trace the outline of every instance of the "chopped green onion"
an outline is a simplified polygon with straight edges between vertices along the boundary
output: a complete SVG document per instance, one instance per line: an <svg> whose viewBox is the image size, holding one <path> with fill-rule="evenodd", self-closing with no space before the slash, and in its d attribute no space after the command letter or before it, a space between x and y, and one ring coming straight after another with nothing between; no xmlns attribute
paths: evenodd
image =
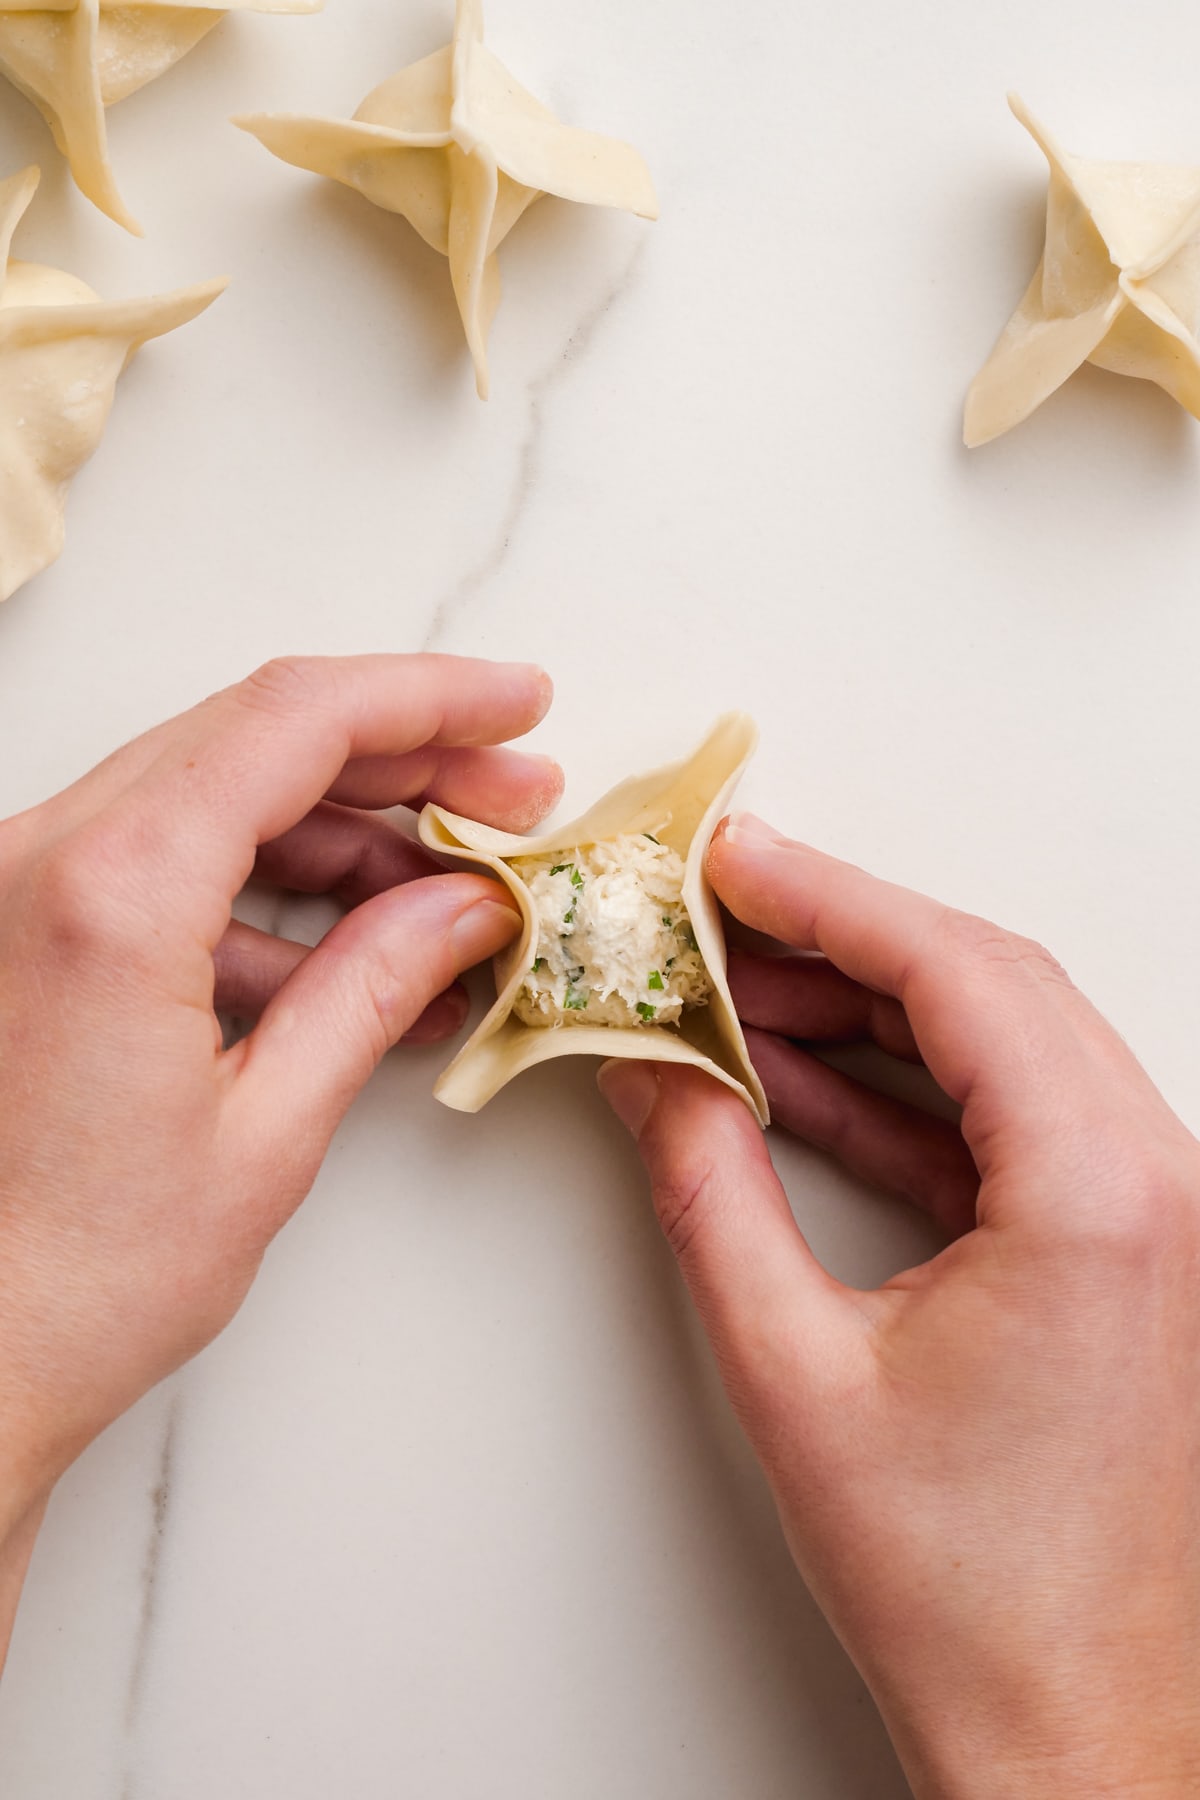
<svg viewBox="0 0 1200 1800"><path fill-rule="evenodd" d="M570 863L562 863L553 866L550 872L552 877L572 867Z"/></svg>
<svg viewBox="0 0 1200 1800"><path fill-rule="evenodd" d="M535 974L539 972L545 965L546 961L544 957L538 956L532 966L531 972Z"/></svg>
<svg viewBox="0 0 1200 1800"><path fill-rule="evenodd" d="M663 925L669 929L673 929L674 922L669 915L663 915L661 921Z"/></svg>
<svg viewBox="0 0 1200 1800"><path fill-rule="evenodd" d="M643 1021L649 1021L655 1018L657 1009L655 1006L644 1003L638 1003L636 1009Z"/></svg>
<svg viewBox="0 0 1200 1800"><path fill-rule="evenodd" d="M563 1003L565 1010L586 1010L591 996L588 992L567 987Z"/></svg>
<svg viewBox="0 0 1200 1800"><path fill-rule="evenodd" d="M647 985L649 989L660 991L664 990L664 984L662 976L659 971L655 970L650 972Z"/></svg>
<svg viewBox="0 0 1200 1800"><path fill-rule="evenodd" d="M582 888L584 884L584 878L577 868L571 864L571 874L570 878L572 886L578 889Z"/></svg>

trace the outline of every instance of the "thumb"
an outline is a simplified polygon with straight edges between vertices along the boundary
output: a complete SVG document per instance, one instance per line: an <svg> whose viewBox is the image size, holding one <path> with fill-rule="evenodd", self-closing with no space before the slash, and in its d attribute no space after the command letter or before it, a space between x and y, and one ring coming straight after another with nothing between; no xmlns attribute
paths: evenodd
<svg viewBox="0 0 1200 1800"><path fill-rule="evenodd" d="M761 1133L741 1098L694 1067L621 1061L606 1062L598 1076L601 1092L633 1134L650 1177L654 1205L715 1354L723 1382L747 1432L769 1471L782 1426L794 1432L797 1411L844 1375L854 1316L848 1293L820 1267L798 1229Z"/></svg>
<svg viewBox="0 0 1200 1800"><path fill-rule="evenodd" d="M287 1159L320 1159L335 1128L388 1049L408 1032L430 1003L466 969L499 951L520 929L520 918L497 883L480 876L451 874L404 884L361 904L346 916L294 970L264 1011L255 1031L229 1055L243 1057L236 1074L235 1105L244 1109L252 1135L286 1146Z"/></svg>

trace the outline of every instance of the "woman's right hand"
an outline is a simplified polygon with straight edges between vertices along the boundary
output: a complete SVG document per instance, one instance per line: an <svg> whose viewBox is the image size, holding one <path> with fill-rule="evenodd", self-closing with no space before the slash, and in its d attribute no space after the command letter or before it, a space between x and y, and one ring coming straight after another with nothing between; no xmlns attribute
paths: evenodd
<svg viewBox="0 0 1200 1800"><path fill-rule="evenodd" d="M717 834L708 862L717 893L734 916L802 956L734 955L733 990L777 1122L931 1213L952 1240L941 1254L868 1294L846 1288L819 1267L801 1237L761 1137L740 1099L694 1070L624 1062L605 1065L601 1087L640 1144L661 1221L710 1338L729 1394L771 1483L796 1563L872 1689L918 1796L1060 1800L1200 1793L1200 1149L1119 1038L1040 946L838 862L744 817ZM863 1088L799 1046L857 1038L924 1065L962 1109L962 1130Z"/></svg>

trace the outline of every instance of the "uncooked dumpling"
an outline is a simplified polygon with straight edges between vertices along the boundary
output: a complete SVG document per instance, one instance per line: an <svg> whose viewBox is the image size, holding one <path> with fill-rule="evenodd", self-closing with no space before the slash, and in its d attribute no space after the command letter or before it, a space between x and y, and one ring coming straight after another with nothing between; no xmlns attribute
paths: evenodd
<svg viewBox="0 0 1200 1800"><path fill-rule="evenodd" d="M1086 361L1113 372L1154 381L1198 419L1200 413L1200 168L1086 161L1063 152L1013 95L1008 104L1044 152L1050 167L1045 253L1030 287L967 397L963 438L969 447L980 446L1024 420Z"/></svg>
<svg viewBox="0 0 1200 1800"><path fill-rule="evenodd" d="M448 257L454 292L473 359L481 399L488 393L487 338L501 292L496 250L526 209L545 192L575 202L619 208L653 220L658 210L653 183L641 155L626 143L563 125L507 72L484 46L480 0L458 0L452 44L388 80L370 94L351 121L292 115L253 115L234 120L282 160L354 188L379 207L403 215L433 249Z"/></svg>
<svg viewBox="0 0 1200 1800"><path fill-rule="evenodd" d="M109 414L118 378L135 351L148 340L183 325L205 310L227 285L222 279L165 296L104 303L80 280L59 270L8 259L12 237L37 188L39 172L32 168L0 185L0 601L55 560L63 548L68 483L97 447Z"/></svg>
<svg viewBox="0 0 1200 1800"><path fill-rule="evenodd" d="M109 160L105 108L134 93L174 65L232 10L305 14L319 10L323 0L190 0L188 5L165 0L0 0L0 70L44 115L81 191L112 219L139 236L141 230L122 202Z"/></svg>
<svg viewBox="0 0 1200 1800"><path fill-rule="evenodd" d="M529 838L506 834L428 805L420 817L420 837L431 848L482 866L503 881L520 909L524 927L518 939L496 959L497 1002L435 1086L439 1099L458 1110L476 1112L519 1072L560 1055L582 1054L684 1063L702 1068L739 1093L763 1124L767 1123L767 1100L749 1057L728 987L723 928L704 865L708 846L758 738L747 716L733 713L719 720L693 757L621 784L575 822Z"/></svg>

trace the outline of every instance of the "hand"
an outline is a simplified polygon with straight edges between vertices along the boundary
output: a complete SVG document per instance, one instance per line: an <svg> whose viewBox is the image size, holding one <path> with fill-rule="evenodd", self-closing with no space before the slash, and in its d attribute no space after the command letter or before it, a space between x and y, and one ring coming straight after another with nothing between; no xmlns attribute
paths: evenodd
<svg viewBox="0 0 1200 1800"><path fill-rule="evenodd" d="M71 1459L118 1414L217 1334L240 1306L268 1244L308 1191L336 1126L388 1047L414 1028L425 1038L458 1028L466 1009L453 978L504 946L519 924L501 888L480 876L446 873L421 849L364 810L432 798L512 830L526 831L556 802L562 785L557 765L495 746L532 728L550 704L550 680L536 668L437 657L280 661L126 747L58 798L0 825L0 1533L0 1648L45 1494ZM230 923L231 901L252 873L296 889L337 893L354 908L312 953ZM214 1007L263 1013L251 1036L224 1052Z"/></svg>
<svg viewBox="0 0 1200 1800"><path fill-rule="evenodd" d="M746 818L718 833L707 865L719 896L737 920L807 955L782 961L744 954L730 964L735 996L777 1122L932 1213L954 1241L932 1261L867 1294L845 1288L819 1268L799 1233L760 1136L740 1101L696 1071L622 1062L604 1065L601 1087L641 1145L660 1218L708 1332L730 1397L768 1476L796 1563L875 1695L917 1796L1088 1799L1107 1794L1180 1796L1200 1788L1200 1150L1125 1046L1040 947L828 858ZM808 1055L795 1042L858 1038L925 1065L962 1110L961 1130L867 1090Z"/></svg>

